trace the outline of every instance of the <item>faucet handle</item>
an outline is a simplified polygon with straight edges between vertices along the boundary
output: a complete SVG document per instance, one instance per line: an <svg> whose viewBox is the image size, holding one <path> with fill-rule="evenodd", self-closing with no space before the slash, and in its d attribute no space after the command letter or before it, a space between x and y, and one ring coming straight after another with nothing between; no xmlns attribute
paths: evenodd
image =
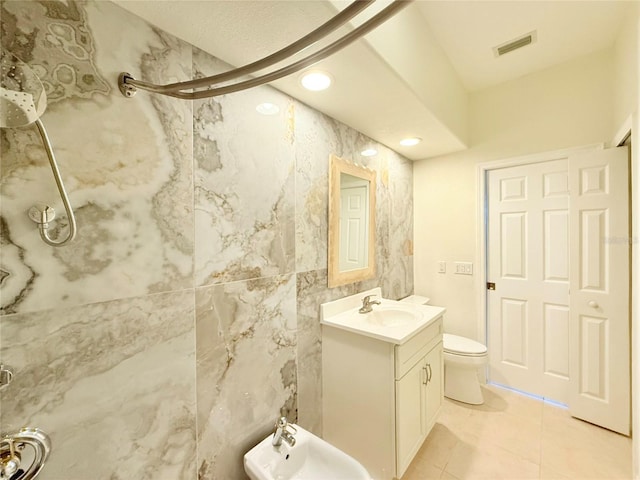
<svg viewBox="0 0 640 480"><path fill-rule="evenodd" d="M382 303L378 300L371 300L372 297L377 297L377 295L375 294L372 294L365 296L362 301L363 301L363 306L378 305Z"/></svg>
<svg viewBox="0 0 640 480"><path fill-rule="evenodd" d="M370 294L363 297L362 302L362 307L357 311L362 314L370 313L372 310L372 305L380 305L381 303L380 301L376 300L371 300L370 301L371 297L375 297L378 295L374 294Z"/></svg>
<svg viewBox="0 0 640 480"><path fill-rule="evenodd" d="M292 447L294 446L296 441L293 436L297 433L297 429L291 424L290 424L285 416L281 416L276 422L275 429L273 434L272 445L279 447L281 444L282 440L284 440Z"/></svg>
<svg viewBox="0 0 640 480"><path fill-rule="evenodd" d="M285 431L291 434L293 434L297 433L297 429L290 423L289 423L287 417L283 416L278 419L278 420L275 425L276 429L282 429L282 431Z"/></svg>

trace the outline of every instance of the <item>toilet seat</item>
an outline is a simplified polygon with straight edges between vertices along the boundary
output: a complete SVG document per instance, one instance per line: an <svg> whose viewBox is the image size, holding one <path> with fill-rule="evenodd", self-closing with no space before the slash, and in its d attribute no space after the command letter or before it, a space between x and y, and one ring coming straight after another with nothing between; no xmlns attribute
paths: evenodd
<svg viewBox="0 0 640 480"><path fill-rule="evenodd" d="M481 357L487 355L487 347L484 345L478 342L465 337L444 333L443 336L443 349L445 353L469 357Z"/></svg>

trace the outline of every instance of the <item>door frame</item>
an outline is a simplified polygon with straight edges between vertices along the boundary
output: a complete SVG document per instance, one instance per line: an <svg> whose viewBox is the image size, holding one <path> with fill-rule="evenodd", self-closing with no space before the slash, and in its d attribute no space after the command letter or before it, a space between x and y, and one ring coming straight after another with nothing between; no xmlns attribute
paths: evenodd
<svg viewBox="0 0 640 480"><path fill-rule="evenodd" d="M589 151L601 150L605 148L604 142L583 146L533 154L480 163L476 167L476 191L477 195L476 202L477 213L476 238L476 256L478 268L478 274L475 279L477 322L477 337L487 345L487 302L486 295L487 269L487 201L487 173L492 170L556 160L566 159L571 154Z"/></svg>

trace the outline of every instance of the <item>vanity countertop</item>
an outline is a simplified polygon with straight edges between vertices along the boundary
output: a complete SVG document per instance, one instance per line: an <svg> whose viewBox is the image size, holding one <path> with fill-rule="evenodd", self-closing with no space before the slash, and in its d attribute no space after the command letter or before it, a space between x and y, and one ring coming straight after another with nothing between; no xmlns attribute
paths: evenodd
<svg viewBox="0 0 640 480"><path fill-rule="evenodd" d="M322 305L322 313L321 324L327 326L341 329L395 344L401 345L428 326L434 321L445 313L446 308L429 305L418 305L381 298L376 299L381 301L381 305L372 305L372 312L362 314L358 312L359 307L354 307L338 312L332 302ZM369 292L364 292L361 297Z"/></svg>

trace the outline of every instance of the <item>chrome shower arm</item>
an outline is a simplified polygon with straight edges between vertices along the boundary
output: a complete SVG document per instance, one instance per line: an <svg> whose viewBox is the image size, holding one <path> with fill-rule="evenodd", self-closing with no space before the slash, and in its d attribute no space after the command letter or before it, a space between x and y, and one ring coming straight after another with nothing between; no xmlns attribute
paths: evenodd
<svg viewBox="0 0 640 480"><path fill-rule="evenodd" d="M172 97L191 100L212 97L244 90L267 83L297 72L314 64L335 53L376 28L408 5L414 0L394 0L391 4L370 19L347 34L317 52L287 66L270 73L248 80L225 86L192 92L185 92L180 90L195 88L194 86L202 87L213 86L220 82L220 75L162 86L136 80L129 74L124 72L119 75L119 87L124 96L131 97L136 93L138 87L142 89ZM231 78L238 76L235 70L221 74ZM171 87L170 91L163 87Z"/></svg>
<svg viewBox="0 0 640 480"><path fill-rule="evenodd" d="M44 126L40 119L36 119L35 124L42 139L58 190L66 212L69 223L67 237L59 241L51 239L48 232L48 225L46 211L42 215L42 221L38 222L38 226L42 240L50 246L62 246L68 243L74 239L77 230L75 216L69 201L67 193L63 183L61 177L53 151L51 144Z"/></svg>

